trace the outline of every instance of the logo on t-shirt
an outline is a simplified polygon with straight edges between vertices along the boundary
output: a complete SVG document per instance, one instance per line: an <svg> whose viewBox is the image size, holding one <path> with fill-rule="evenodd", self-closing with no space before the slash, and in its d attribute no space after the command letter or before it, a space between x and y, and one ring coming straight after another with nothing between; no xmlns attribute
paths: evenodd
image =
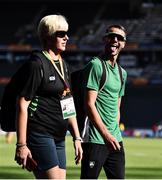
<svg viewBox="0 0 162 180"><path fill-rule="evenodd" d="M49 79L50 81L54 81L55 80L55 76L50 76Z"/></svg>

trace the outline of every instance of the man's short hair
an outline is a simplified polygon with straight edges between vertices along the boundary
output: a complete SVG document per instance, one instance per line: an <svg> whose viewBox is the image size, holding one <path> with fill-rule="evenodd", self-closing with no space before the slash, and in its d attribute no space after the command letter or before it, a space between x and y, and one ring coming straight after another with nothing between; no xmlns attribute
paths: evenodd
<svg viewBox="0 0 162 180"><path fill-rule="evenodd" d="M106 33L108 33L109 32L111 28L117 28L123 30L125 33L126 35L126 29L121 25L117 24L113 24L113 25L108 26L108 28L106 28Z"/></svg>

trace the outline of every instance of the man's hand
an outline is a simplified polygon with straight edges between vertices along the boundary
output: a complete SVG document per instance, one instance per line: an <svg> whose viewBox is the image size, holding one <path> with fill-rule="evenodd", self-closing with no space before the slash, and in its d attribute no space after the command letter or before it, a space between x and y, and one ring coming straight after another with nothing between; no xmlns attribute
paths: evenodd
<svg viewBox="0 0 162 180"><path fill-rule="evenodd" d="M106 145L109 147L107 148L110 148L114 150L120 150L120 144L119 143L114 136L113 136L109 133L107 133L105 137L104 137Z"/></svg>

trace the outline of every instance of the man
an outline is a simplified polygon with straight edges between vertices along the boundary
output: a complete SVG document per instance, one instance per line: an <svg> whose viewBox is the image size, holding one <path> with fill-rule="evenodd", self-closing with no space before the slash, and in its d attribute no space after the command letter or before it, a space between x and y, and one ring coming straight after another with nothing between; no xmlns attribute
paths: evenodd
<svg viewBox="0 0 162 180"><path fill-rule="evenodd" d="M124 150L121 133L119 127L121 98L124 94L125 85L127 74L125 70L121 67L122 76L121 80L120 68L117 64L117 58L121 50L125 47L126 39L126 33L124 27L117 25L112 25L106 29L106 32L103 38L104 44L104 51L98 57L94 57L87 65L85 69L85 79L86 93L85 104L90 121L89 130L88 142L82 144L83 146L83 157L81 167L81 179L97 179L99 175L102 168L103 167L106 174L107 178L112 179L124 179L125 173L125 157ZM106 81L101 91L99 87L102 74L102 66L100 60L104 61L106 69Z"/></svg>

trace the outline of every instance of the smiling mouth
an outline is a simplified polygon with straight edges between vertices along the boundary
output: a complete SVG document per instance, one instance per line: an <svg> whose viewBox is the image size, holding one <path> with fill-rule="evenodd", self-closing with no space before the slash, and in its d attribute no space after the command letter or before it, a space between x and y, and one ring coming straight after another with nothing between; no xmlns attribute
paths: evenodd
<svg viewBox="0 0 162 180"><path fill-rule="evenodd" d="M110 51L115 51L119 48L115 45L111 45L108 47L112 50Z"/></svg>

